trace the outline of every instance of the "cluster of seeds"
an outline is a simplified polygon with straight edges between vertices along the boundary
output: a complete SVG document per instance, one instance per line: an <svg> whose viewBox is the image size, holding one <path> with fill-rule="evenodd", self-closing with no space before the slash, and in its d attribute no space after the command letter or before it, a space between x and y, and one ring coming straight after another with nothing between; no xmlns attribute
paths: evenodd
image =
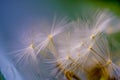
<svg viewBox="0 0 120 80"><path fill-rule="evenodd" d="M66 19L58 20L54 20L52 25L45 26L43 25L39 27L45 28L45 31L41 29L39 29L38 33L34 35L34 36L31 41L30 39L30 44L25 48L11 53L15 53L13 58L17 60L13 61L21 72L24 77L25 77L30 80L120 80L120 67L113 63L113 62L111 58L111 53L109 49L109 44L107 38L106 30L109 27L113 17L106 12L97 12L91 16L95 16L89 19L83 20L79 18L75 20L70 21ZM29 76L34 76L33 78L29 78ZM54 76L54 79L49 79ZM52 28L48 30L47 32L47 28Z"/></svg>

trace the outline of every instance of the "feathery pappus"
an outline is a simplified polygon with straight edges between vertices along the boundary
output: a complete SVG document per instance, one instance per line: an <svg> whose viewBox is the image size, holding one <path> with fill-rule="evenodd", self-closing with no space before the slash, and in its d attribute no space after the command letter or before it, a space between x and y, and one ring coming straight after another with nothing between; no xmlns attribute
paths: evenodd
<svg viewBox="0 0 120 80"><path fill-rule="evenodd" d="M107 11L96 11L95 14L91 14L89 17L91 18L86 18L85 20L81 18L78 18L74 20L69 20L65 18L62 19L57 21L57 18L54 19L52 25L48 24L47 21L44 25L41 22L39 30L37 30L36 34L32 35L32 41L31 39L28 46L10 53L15 61L13 61L17 68L21 68L17 71L20 71L22 76L24 76L25 80L120 80L120 67L112 61L112 58L108 40L106 31L109 27L111 23L114 18L114 16L108 13L110 12Z"/></svg>

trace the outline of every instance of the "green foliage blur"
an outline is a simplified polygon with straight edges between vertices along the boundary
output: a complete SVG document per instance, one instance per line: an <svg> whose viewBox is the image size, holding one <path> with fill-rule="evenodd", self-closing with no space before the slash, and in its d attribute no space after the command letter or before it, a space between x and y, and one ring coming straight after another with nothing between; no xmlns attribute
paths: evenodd
<svg viewBox="0 0 120 80"><path fill-rule="evenodd" d="M0 71L0 80L5 80L5 79Z"/></svg>
<svg viewBox="0 0 120 80"><path fill-rule="evenodd" d="M53 0L54 4L57 4L56 8L57 6L59 10L60 11L64 13L69 16L75 17L77 14L77 16L80 15L85 12L88 11L89 14L90 10L97 9L108 9L112 12L116 14L116 15L120 17L120 1L118 0Z"/></svg>

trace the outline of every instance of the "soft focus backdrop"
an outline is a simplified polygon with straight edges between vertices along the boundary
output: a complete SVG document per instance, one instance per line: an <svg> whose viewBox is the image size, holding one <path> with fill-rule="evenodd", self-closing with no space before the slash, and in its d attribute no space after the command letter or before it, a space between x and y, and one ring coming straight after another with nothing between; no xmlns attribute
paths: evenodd
<svg viewBox="0 0 120 80"><path fill-rule="evenodd" d="M32 29L37 28L41 20L48 20L48 22L52 22L53 18L56 14L57 17L67 17L71 19L69 20L75 19L79 16L83 16L90 13L97 9L106 9L113 13L117 18L115 19L119 19L113 22L113 25L116 25L116 27L112 27L111 25L112 33L109 34L109 37L113 40L110 40L110 44L111 44L112 48L111 48L114 53L116 53L112 55L116 55L115 58L119 52L120 53L119 48L120 50L120 25L119 21L120 17L120 4L119 0L100 0L102 1L96 0L18 0L0 0L0 80L4 80L4 79L8 80L12 80L12 77L17 75L16 80L21 80L18 72L16 72L16 70L12 64L10 60L7 56L8 54L9 56L9 52L22 48L23 44L22 42L21 44L21 38L25 37L24 34L28 34ZM114 41L114 39L116 43L114 44L111 43L112 42ZM11 75L11 71L12 72L14 72L12 74L16 74L15 75ZM22 35L24 36L21 36Z"/></svg>

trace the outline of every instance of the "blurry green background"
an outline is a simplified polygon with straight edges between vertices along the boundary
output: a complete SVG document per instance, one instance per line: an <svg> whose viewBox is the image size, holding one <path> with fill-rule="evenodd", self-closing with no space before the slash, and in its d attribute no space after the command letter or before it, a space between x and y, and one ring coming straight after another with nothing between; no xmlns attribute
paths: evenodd
<svg viewBox="0 0 120 80"><path fill-rule="evenodd" d="M0 73L0 80L5 80L1 72Z"/></svg>

